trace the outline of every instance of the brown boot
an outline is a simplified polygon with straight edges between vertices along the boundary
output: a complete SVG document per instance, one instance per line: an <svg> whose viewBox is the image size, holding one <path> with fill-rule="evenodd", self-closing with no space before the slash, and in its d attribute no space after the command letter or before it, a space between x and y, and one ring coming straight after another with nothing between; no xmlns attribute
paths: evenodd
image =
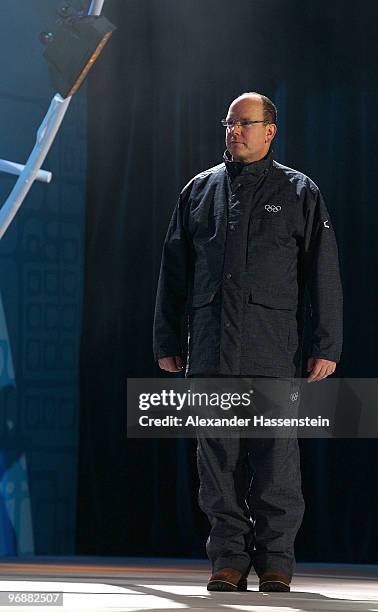
<svg viewBox="0 0 378 612"><path fill-rule="evenodd" d="M212 575L209 580L207 586L208 591L247 591L247 581L243 574L237 570L230 568L224 568L219 570Z"/></svg>
<svg viewBox="0 0 378 612"><path fill-rule="evenodd" d="M267 570L259 575L259 591L266 592L290 592L290 578L282 572L278 570Z"/></svg>

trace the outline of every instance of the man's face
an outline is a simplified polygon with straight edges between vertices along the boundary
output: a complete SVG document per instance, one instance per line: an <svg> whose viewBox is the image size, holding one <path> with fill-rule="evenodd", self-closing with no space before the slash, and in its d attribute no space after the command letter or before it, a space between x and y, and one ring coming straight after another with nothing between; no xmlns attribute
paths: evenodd
<svg viewBox="0 0 378 612"><path fill-rule="evenodd" d="M231 155L233 160L248 163L261 159L266 155L276 132L276 126L273 124L255 123L249 126L243 127L236 125L226 129L226 146ZM226 119L240 120L250 120L259 121L263 120L263 107L262 100L258 97L251 96L234 101L230 106Z"/></svg>

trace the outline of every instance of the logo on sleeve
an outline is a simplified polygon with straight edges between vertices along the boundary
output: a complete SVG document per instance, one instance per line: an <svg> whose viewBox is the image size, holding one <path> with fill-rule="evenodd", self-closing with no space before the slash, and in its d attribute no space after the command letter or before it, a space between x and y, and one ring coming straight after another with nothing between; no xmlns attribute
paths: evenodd
<svg viewBox="0 0 378 612"><path fill-rule="evenodd" d="M324 221L324 223L323 221L324 227L329 228L330 226L328 224L328 219Z"/></svg>

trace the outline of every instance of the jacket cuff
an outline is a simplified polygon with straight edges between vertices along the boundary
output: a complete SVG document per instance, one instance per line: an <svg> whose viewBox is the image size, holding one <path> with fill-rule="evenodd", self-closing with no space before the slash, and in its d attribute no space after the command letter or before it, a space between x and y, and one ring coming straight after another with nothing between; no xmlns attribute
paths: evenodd
<svg viewBox="0 0 378 612"><path fill-rule="evenodd" d="M154 355L155 361L157 361L162 358L167 357L182 356L182 352L181 347L175 346L174 347L170 347L154 351Z"/></svg>
<svg viewBox="0 0 378 612"><path fill-rule="evenodd" d="M340 360L340 353L335 353L318 350L314 348L310 351L309 357L318 358L334 361L337 364Z"/></svg>

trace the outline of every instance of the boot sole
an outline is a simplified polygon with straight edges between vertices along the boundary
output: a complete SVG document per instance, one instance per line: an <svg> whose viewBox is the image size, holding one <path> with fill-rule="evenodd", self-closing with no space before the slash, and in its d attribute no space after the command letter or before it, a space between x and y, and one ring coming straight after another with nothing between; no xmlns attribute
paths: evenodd
<svg viewBox="0 0 378 612"><path fill-rule="evenodd" d="M262 583L261 583L259 587L259 591L266 592L290 592L290 586L283 582L279 581L267 581Z"/></svg>
<svg viewBox="0 0 378 612"><path fill-rule="evenodd" d="M209 582L207 586L207 591L219 591L228 592L247 591L247 580L241 579L237 585L226 581L216 580Z"/></svg>

